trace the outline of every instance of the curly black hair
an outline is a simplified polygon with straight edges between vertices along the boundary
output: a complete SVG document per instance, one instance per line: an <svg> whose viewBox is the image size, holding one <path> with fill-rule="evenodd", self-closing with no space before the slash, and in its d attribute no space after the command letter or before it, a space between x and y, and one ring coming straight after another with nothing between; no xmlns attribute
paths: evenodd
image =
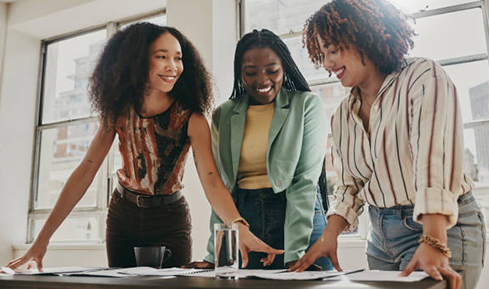
<svg viewBox="0 0 489 289"><path fill-rule="evenodd" d="M321 67L324 58L317 37L321 38L326 47L332 44L341 48L347 48L350 43L359 50L363 64L365 55L382 74L389 74L399 69L406 54L414 45L412 37L416 34L408 22L409 17L392 4L384 0L334 0L324 5L307 20L303 32L303 46L307 48L310 58L317 68Z"/></svg>
<svg viewBox="0 0 489 289"><path fill-rule="evenodd" d="M210 76L199 54L193 44L175 28L161 26L146 22L142 22L131 25L115 34L107 43L101 55L90 79L89 86L89 91L93 109L99 113L104 125L113 126L119 117L132 107L138 110L142 107L145 91L149 76L149 46L164 33L169 33L179 40L182 51L182 58L184 69L174 87L169 93L177 99L185 108L205 114L210 113L213 97Z"/></svg>
<svg viewBox="0 0 489 289"><path fill-rule="evenodd" d="M230 99L237 98L245 93L245 92L242 82L241 70L243 55L249 50L253 48L262 48L267 47L273 50L277 55L281 61L284 69L284 73L287 77L283 84L285 89L293 91L297 90L302 91L311 91L307 83L307 82L294 61L288 48L281 38L267 29L257 30L256 29L251 32L244 35L237 44L234 61L234 86Z"/></svg>

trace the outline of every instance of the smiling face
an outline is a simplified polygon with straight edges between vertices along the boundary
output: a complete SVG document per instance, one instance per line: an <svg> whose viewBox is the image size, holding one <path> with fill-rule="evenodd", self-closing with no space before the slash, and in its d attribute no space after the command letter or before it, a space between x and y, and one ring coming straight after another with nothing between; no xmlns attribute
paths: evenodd
<svg viewBox="0 0 489 289"><path fill-rule="evenodd" d="M182 74L183 70L182 53L179 41L171 33L164 33L156 39L150 46L149 51L149 88L161 91L166 93L172 90L176 82Z"/></svg>
<svg viewBox="0 0 489 289"><path fill-rule="evenodd" d="M284 77L284 69L281 60L271 48L267 47L261 48L253 48L245 52L242 59L241 70L241 75L245 90L251 97L250 103L254 104L267 104L273 102L282 86Z"/></svg>
<svg viewBox="0 0 489 289"><path fill-rule="evenodd" d="M364 55L364 63L362 63L362 59L360 54L354 45L350 44L349 43L348 48L341 48L337 45L325 45L322 39L318 37L318 41L320 45L323 56L323 65L325 69L334 73L341 82L343 86L347 87L360 86L364 85L372 74L377 74L377 70L372 62Z"/></svg>

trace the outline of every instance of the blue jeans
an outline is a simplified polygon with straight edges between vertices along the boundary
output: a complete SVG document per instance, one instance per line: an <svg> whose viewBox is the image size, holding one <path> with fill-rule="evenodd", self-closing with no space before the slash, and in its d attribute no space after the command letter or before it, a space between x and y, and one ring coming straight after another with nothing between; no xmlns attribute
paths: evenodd
<svg viewBox="0 0 489 289"><path fill-rule="evenodd" d="M367 246L367 257L370 269L385 270L403 270L411 260L419 244L418 240L422 233L422 225L413 220L413 206L407 206L388 208L383 209L370 206L369 211L371 223ZM486 233L484 219L471 191L458 198L459 210L459 217L456 225L447 231L448 246L452 251L452 256L450 260L450 266L457 271L464 271L464 288L469 289L475 288L484 262Z"/></svg>
<svg viewBox="0 0 489 289"><path fill-rule="evenodd" d="M287 200L284 192L276 194L271 188L253 190L239 189L237 195L237 207L239 212L250 224L250 231L263 241L272 247L278 249L284 249L284 226ZM309 247L320 237L326 225L325 214L322 204L321 195L316 193L315 212L313 222L313 231L310 237L310 242ZM280 269L285 268L284 263L284 255L277 255L274 261L270 266L264 267L260 261L267 254L258 252L250 252L247 269ZM333 268L329 258L322 257L314 263L320 266L325 270L332 270Z"/></svg>

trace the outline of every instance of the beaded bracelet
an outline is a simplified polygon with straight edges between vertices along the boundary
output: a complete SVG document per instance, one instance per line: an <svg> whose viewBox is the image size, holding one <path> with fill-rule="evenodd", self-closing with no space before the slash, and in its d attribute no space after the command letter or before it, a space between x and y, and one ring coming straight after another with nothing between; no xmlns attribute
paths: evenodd
<svg viewBox="0 0 489 289"><path fill-rule="evenodd" d="M450 248L448 248L446 244L442 243L439 239L426 235L422 235L419 239L419 243L425 243L438 250L447 258L451 258L452 253Z"/></svg>

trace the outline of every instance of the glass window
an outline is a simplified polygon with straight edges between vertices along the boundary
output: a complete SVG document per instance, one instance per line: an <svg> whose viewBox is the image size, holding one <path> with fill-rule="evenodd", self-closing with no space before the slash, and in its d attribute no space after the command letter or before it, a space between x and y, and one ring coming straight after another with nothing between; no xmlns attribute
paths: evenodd
<svg viewBox="0 0 489 289"><path fill-rule="evenodd" d="M452 6L471 2L475 2L472 0L408 0L410 1L402 0L391 0L391 2L402 9L406 12L411 13L422 11L430 10Z"/></svg>
<svg viewBox="0 0 489 289"><path fill-rule="evenodd" d="M37 194L34 204L34 209L52 209L67 179L82 160L95 133L98 127L98 122L92 122L86 124L72 125L49 129L42 130L40 138L41 138L39 169ZM103 180L103 175L100 171L88 189L86 194L77 205L77 207L95 207L97 204L97 191L102 190Z"/></svg>
<svg viewBox="0 0 489 289"><path fill-rule="evenodd" d="M324 68L316 69L310 59L306 48L302 49L302 37L298 37L293 37L284 39L284 41L288 47L291 52L293 58L302 73L306 79L310 82L320 80L334 81L338 81L333 73L330 77Z"/></svg>
<svg viewBox="0 0 489 289"><path fill-rule="evenodd" d="M101 229L101 220L105 220L105 217L73 216L69 216L56 231L50 240L52 242L66 242L95 241L99 242L104 240L104 234ZM37 236L45 223L46 218L40 218L38 219L32 219L31 225L34 236Z"/></svg>
<svg viewBox="0 0 489 289"><path fill-rule="evenodd" d="M417 19L414 27L418 35L414 37L415 44L413 49L409 55L426 57L435 60L440 60L483 53L487 53L486 39L485 38L483 17L481 8L476 8L468 10L455 12Z"/></svg>
<svg viewBox="0 0 489 289"><path fill-rule="evenodd" d="M43 86L43 99L42 122L44 124L80 118L88 117L93 115L88 97L87 86L89 78L105 42L107 31L105 29L89 33L57 42L48 44L44 67L45 67Z"/></svg>
<svg viewBox="0 0 489 289"><path fill-rule="evenodd" d="M319 95L323 101L325 112L328 118L328 122L325 126L325 133L331 133L330 126L329 122L331 117L340 103L349 92L351 90L342 86L340 82L335 82L329 84L313 86L311 87L312 91ZM326 73L324 69L321 70Z"/></svg>
<svg viewBox="0 0 489 289"><path fill-rule="evenodd" d="M445 70L456 86L462 113L462 118L464 123L484 119L489 119L489 114L485 112L481 111L488 107L489 103L485 102L478 105L476 104L484 99L488 99L488 89L487 85L489 80L489 64L487 60L482 61L470 62L455 65L445 66ZM466 144L469 143L465 139Z"/></svg>
<svg viewBox="0 0 489 289"><path fill-rule="evenodd" d="M327 2L323 0L245 0L245 17L244 21L245 25L245 31L251 31L254 29L261 29L266 28L278 34L285 34L291 32L301 32L306 21L314 12Z"/></svg>
<svg viewBox="0 0 489 289"><path fill-rule="evenodd" d="M98 120L91 108L88 93L89 80L107 38L107 31L111 31L116 25L108 23L103 28L43 43L43 67L40 115L40 121L36 129L36 149L32 199L32 204L29 216L28 241L32 242L40 231L46 220L68 178L84 157L98 128ZM53 236L51 241L70 242L76 241L101 242L104 238L108 193L113 191L113 187L116 169L120 167L121 161L118 151L117 141L115 141L111 151L99 170L84 196ZM162 14L152 15L133 22L146 21L162 25L166 25L166 16Z"/></svg>

